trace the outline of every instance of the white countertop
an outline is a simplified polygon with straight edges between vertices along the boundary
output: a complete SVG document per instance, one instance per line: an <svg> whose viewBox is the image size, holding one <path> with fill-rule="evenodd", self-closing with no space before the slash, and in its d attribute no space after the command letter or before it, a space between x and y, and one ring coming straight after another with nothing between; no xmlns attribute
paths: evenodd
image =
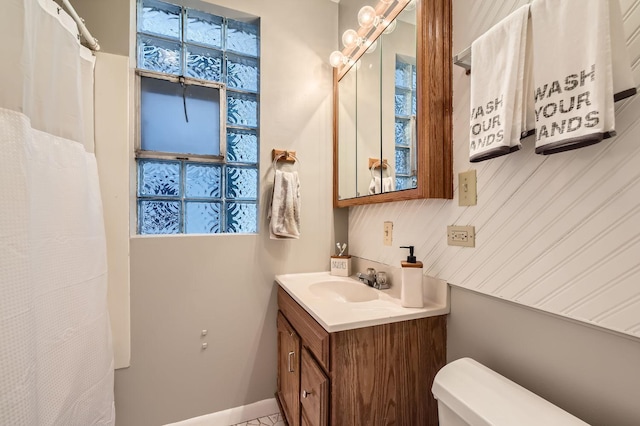
<svg viewBox="0 0 640 426"><path fill-rule="evenodd" d="M448 285L445 281L425 276L423 282L425 297L423 308L408 308L402 307L399 299L391 295L398 291L370 289L376 293L376 299L359 302L338 301L334 298L324 297L313 291L312 285L319 283L331 281L342 281L347 285L356 283L366 287L366 285L352 278L333 276L328 272L276 275L276 282L318 322L327 332L334 332L365 327L446 314L450 312Z"/></svg>

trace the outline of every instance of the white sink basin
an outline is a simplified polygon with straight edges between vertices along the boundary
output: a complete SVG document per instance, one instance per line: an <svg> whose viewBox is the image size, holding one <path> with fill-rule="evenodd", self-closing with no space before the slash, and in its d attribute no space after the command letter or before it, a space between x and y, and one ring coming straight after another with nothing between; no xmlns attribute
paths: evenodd
<svg viewBox="0 0 640 426"><path fill-rule="evenodd" d="M370 287L354 278L333 276L326 272L276 275L276 282L317 321L327 332L335 332L352 329L445 314L449 312L448 286L445 281L425 276L425 296L423 308L402 308L399 298L394 297L393 289L381 291Z"/></svg>
<svg viewBox="0 0 640 426"><path fill-rule="evenodd" d="M346 281L331 280L327 281L314 283L309 286L309 291L316 296L326 298L340 302L347 303L372 301L379 298L378 292L364 284L354 281Z"/></svg>

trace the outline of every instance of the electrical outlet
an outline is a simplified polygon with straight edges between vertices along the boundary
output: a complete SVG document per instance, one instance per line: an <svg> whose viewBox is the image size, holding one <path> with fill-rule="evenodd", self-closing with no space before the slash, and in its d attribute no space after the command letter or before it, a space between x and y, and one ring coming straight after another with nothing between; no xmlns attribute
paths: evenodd
<svg viewBox="0 0 640 426"><path fill-rule="evenodd" d="M447 226L447 235L448 245L455 246L471 247L475 247L475 226Z"/></svg>
<svg viewBox="0 0 640 426"><path fill-rule="evenodd" d="M387 221L385 223L384 221L383 236L383 244L386 246L392 246L393 228L393 222Z"/></svg>
<svg viewBox="0 0 640 426"><path fill-rule="evenodd" d="M459 193L459 206L472 206L477 204L477 187L476 170L475 169L465 172L459 173L459 185L458 189Z"/></svg>

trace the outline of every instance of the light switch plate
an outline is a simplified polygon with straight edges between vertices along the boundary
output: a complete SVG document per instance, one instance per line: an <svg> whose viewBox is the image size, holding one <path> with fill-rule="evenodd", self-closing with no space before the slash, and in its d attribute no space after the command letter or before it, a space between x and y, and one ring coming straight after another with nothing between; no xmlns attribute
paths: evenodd
<svg viewBox="0 0 640 426"><path fill-rule="evenodd" d="M447 226L447 235L448 245L455 246L471 247L475 247L475 226Z"/></svg>
<svg viewBox="0 0 640 426"><path fill-rule="evenodd" d="M477 204L477 187L476 170L475 169L459 173L459 185L458 189L459 193L459 206L472 206Z"/></svg>
<svg viewBox="0 0 640 426"><path fill-rule="evenodd" d="M383 244L386 246L391 246L392 244L393 232L393 222L387 221L385 223L384 221L383 236Z"/></svg>

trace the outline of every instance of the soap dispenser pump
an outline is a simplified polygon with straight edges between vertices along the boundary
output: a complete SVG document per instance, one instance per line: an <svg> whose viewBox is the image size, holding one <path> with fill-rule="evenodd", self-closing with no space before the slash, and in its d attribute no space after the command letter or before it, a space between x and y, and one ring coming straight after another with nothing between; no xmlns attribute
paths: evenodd
<svg viewBox="0 0 640 426"><path fill-rule="evenodd" d="M409 249L409 255L406 260L401 262L402 272L401 297L401 305L404 307L417 308L421 308L424 306L423 299L423 266L422 262L417 261L414 252L414 246L402 246L399 248L405 248Z"/></svg>

